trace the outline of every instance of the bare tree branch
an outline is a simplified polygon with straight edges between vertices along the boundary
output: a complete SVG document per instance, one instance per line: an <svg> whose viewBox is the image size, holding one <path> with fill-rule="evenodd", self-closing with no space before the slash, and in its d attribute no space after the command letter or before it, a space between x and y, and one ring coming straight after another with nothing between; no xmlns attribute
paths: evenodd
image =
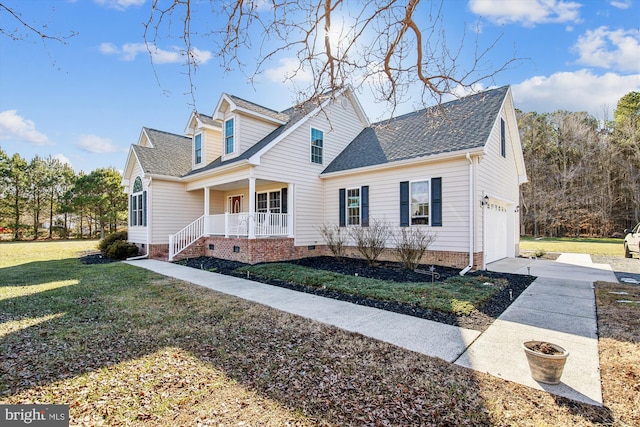
<svg viewBox="0 0 640 427"><path fill-rule="evenodd" d="M431 0L424 6L417 0L376 0L354 3L341 0L233 0L211 1L211 12L193 12L193 0L153 0L150 18L146 24L145 39L150 46L155 46L160 33L170 35L173 17L181 21L180 32L187 59L189 82L193 89L193 75L199 66L193 53L194 39L192 20L203 21L203 14L217 18L207 22L209 32L196 34L215 46L215 54L226 71L243 72L251 83L277 62L294 57L296 62L283 78L298 88L300 103L349 84L355 88L370 88L377 100L386 102L392 111L410 96L421 95L422 106L441 102L444 96L472 90L479 83L490 79L518 59L508 58L500 65L494 66L488 62L488 54L493 51L500 39L496 39L483 51L476 36L475 51L464 46L464 38L456 49L451 49L443 30L442 0ZM163 10L158 7L161 3L166 5ZM302 83L308 86L297 87Z"/></svg>
<svg viewBox="0 0 640 427"><path fill-rule="evenodd" d="M16 41L25 40L26 36L20 34L20 29L26 29L28 33L33 33L40 37L41 40L54 40L61 43L66 44L66 40L77 35L77 33L72 31L71 33L65 36L59 35L53 35L42 30L37 29L35 26L30 24L22 18L21 14L10 8L0 2L0 14L3 10L19 23L19 27L12 31L9 30L5 27L6 23L3 23L0 27L0 34L3 34Z"/></svg>

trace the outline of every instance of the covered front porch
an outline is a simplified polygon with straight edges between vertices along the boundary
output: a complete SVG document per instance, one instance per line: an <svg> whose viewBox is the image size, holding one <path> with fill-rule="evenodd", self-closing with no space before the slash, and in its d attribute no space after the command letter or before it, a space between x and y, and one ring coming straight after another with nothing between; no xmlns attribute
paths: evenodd
<svg viewBox="0 0 640 427"><path fill-rule="evenodd" d="M274 238L294 238L294 219L290 211L293 206L294 184L254 178L246 178L233 181L214 183L190 191L204 191L203 214L178 232L169 236L169 260L173 261L174 257L202 237L240 238L251 239Z"/></svg>

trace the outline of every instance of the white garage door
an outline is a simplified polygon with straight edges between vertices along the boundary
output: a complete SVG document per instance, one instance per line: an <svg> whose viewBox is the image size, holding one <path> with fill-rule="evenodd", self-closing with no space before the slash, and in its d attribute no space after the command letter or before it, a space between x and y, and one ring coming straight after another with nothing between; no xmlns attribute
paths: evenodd
<svg viewBox="0 0 640 427"><path fill-rule="evenodd" d="M508 226L506 205L490 202L485 208L485 236L484 240L485 244L485 259L487 263L506 258L508 253L507 247L508 241L507 234Z"/></svg>

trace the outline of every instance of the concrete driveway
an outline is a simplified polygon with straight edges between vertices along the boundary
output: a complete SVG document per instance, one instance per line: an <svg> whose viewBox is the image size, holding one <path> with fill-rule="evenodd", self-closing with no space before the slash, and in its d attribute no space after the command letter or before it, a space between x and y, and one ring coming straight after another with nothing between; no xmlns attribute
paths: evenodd
<svg viewBox="0 0 640 427"><path fill-rule="evenodd" d="M519 274L528 274L539 276L529 287L454 363L541 390L590 404L602 405L595 298L593 283L597 281L618 282L609 264L593 264L589 255L563 254L556 261L516 258L506 259L490 264L487 270ZM526 359L521 343L529 340L550 341L562 346L570 352L560 384L552 385L537 382L531 378Z"/></svg>

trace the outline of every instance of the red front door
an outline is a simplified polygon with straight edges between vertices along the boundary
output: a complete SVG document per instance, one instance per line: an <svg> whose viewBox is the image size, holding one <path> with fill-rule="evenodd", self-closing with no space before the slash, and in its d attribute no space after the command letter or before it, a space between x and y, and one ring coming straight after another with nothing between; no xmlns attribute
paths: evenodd
<svg viewBox="0 0 640 427"><path fill-rule="evenodd" d="M238 213L242 212L242 196L238 195L239 196L231 196L229 199L229 212L232 213Z"/></svg>

